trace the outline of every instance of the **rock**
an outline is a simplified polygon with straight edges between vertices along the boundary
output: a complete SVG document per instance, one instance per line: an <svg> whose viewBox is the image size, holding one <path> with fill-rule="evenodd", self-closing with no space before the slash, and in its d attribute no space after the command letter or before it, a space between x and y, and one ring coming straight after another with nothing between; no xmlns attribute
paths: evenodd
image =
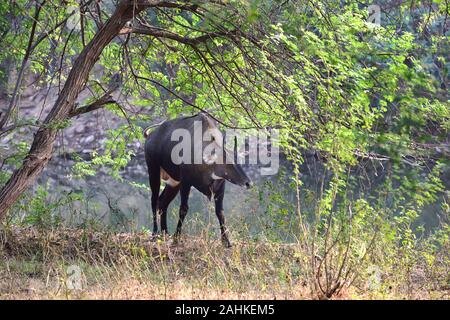
<svg viewBox="0 0 450 320"><path fill-rule="evenodd" d="M86 137L81 139L81 144L87 144L92 143L95 139L96 138L92 135L90 135Z"/></svg>
<svg viewBox="0 0 450 320"><path fill-rule="evenodd" d="M77 125L74 130L75 132L75 133L79 134L85 131L83 130L85 129L83 125Z"/></svg>

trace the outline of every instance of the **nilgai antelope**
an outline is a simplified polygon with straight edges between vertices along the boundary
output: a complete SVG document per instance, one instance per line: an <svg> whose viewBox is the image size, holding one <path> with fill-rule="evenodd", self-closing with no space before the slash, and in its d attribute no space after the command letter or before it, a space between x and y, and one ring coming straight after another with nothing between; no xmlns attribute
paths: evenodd
<svg viewBox="0 0 450 320"><path fill-rule="evenodd" d="M205 113L200 113L194 116L179 118L164 122L156 127L149 127L143 131L146 138L145 149L145 156L148 169L151 192L151 204L153 216L153 233L158 233L157 217L160 216L160 228L163 233L167 233L167 209L170 203L180 191L181 201L179 212L179 219L174 237L178 238L181 232L183 221L188 211L188 200L191 187L195 188L208 197L208 199L214 198L215 204L215 212L219 221L222 240L225 246L230 247L231 243L228 236L223 209L223 203L226 181L250 188L251 181L237 161L237 148L235 142L234 153L229 152L225 147L223 136L218 129L214 120ZM165 183L165 188L160 195L160 188L161 178Z"/></svg>

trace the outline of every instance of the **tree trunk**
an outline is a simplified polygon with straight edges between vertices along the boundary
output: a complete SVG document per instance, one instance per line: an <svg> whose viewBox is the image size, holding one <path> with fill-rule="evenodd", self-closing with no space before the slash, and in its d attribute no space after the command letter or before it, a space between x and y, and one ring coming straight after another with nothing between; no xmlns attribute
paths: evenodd
<svg viewBox="0 0 450 320"><path fill-rule="evenodd" d="M122 0L113 14L84 49L77 58L70 72L63 88L58 98L53 107L47 116L42 127L36 133L31 147L20 168L13 173L9 180L0 191L0 220L4 218L9 209L26 189L32 184L51 158L53 150L53 146L58 132L57 125L68 119L75 105L76 100L79 94L84 88L90 71L98 59L102 51L133 16L138 14L145 6L137 6L133 0Z"/></svg>

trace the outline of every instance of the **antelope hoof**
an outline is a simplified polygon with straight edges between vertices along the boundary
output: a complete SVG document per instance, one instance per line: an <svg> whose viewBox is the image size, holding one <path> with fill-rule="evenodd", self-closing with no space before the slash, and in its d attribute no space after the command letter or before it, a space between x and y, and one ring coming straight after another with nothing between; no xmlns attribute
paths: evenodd
<svg viewBox="0 0 450 320"><path fill-rule="evenodd" d="M229 248L231 248L233 246L229 239L225 237L223 239L222 237L222 242L224 246L224 247Z"/></svg>

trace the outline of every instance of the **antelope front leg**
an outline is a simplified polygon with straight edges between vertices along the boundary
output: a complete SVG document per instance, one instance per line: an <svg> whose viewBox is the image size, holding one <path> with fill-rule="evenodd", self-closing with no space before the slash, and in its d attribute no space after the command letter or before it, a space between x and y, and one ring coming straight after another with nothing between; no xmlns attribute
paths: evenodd
<svg viewBox="0 0 450 320"><path fill-rule="evenodd" d="M176 231L174 235L175 241L177 241L181 233L182 225L189 208L188 206L188 202L190 190L191 186L182 185L180 189L181 203L180 202L179 216L179 220L177 226Z"/></svg>
<svg viewBox="0 0 450 320"><path fill-rule="evenodd" d="M224 245L228 248L229 248L233 245L232 244L229 239L228 234L229 233L227 228L225 225L225 220L223 208L224 190L225 183L223 183L221 187L215 195L214 199L215 201L215 210L217 218L218 218L221 232L221 238Z"/></svg>

